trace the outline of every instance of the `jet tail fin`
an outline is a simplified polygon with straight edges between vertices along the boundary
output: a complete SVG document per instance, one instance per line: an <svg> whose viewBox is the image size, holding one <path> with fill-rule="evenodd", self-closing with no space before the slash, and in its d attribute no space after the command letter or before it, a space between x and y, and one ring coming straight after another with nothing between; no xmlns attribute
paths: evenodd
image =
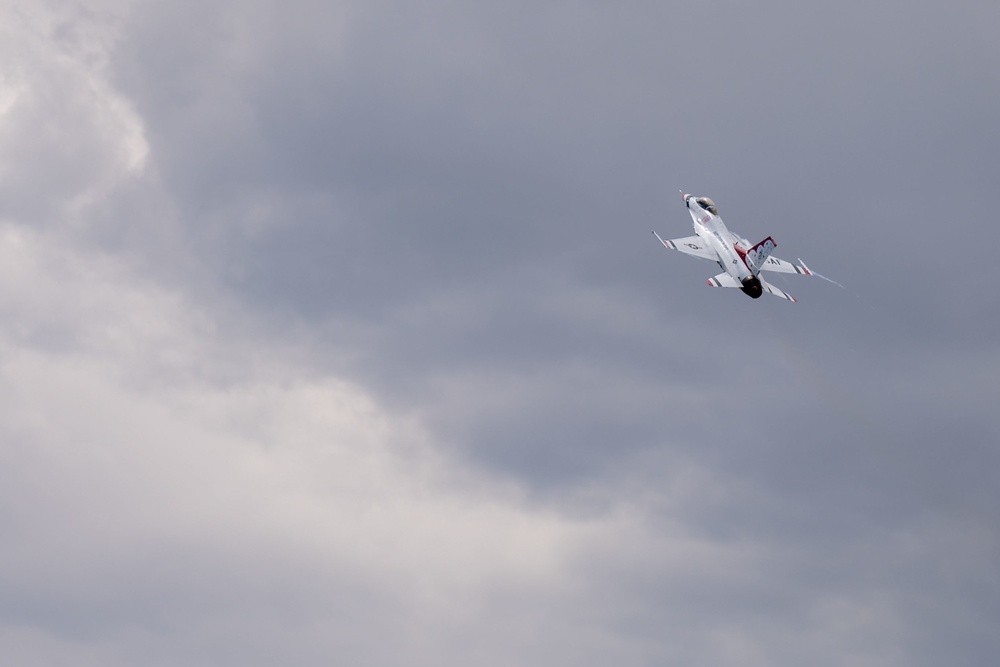
<svg viewBox="0 0 1000 667"><path fill-rule="evenodd" d="M773 238L769 236L748 250L745 257L747 265L755 276L759 273L762 267L776 246Z"/></svg>

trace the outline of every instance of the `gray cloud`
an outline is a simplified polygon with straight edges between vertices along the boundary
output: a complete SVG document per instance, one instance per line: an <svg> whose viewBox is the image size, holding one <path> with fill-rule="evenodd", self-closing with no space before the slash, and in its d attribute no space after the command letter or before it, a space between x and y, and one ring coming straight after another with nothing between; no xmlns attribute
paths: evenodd
<svg viewBox="0 0 1000 667"><path fill-rule="evenodd" d="M1 486L0 646L20 664L329 664L608 664L984 664L996 653L997 547L997 303L990 262L1000 234L990 221L998 139L996 8L987 3L802 5L521 3L474 7L459 3L94 2L3 9L9 28L2 56L0 295ZM751 238L774 234L780 256L803 259L847 288L797 277L778 283L801 299L794 305L705 288L712 266L664 252L649 233L689 235L677 188L713 195L731 228Z"/></svg>

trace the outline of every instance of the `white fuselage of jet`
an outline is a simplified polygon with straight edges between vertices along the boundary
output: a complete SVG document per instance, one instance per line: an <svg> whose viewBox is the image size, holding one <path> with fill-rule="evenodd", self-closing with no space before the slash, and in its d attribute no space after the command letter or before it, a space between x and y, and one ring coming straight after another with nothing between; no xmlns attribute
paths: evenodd
<svg viewBox="0 0 1000 667"><path fill-rule="evenodd" d="M664 239L654 231L653 233L665 248L717 263L724 271L705 282L712 287L737 288L755 300L765 292L795 302L793 297L764 279L762 272L773 272L789 274L818 275L809 270L801 260L796 264L771 256L776 244L770 236L754 245L729 231L719 215L715 203L707 197L696 197L682 192L682 197L693 221L696 235L682 238Z"/></svg>
<svg viewBox="0 0 1000 667"><path fill-rule="evenodd" d="M714 205L710 201L706 206L705 199L684 193L684 200L692 218L695 232L709 248L717 254L717 260L722 269L742 285L741 290L756 299L762 292L762 287L755 271L751 270L746 261L746 254L749 243L730 232L717 212L713 212Z"/></svg>

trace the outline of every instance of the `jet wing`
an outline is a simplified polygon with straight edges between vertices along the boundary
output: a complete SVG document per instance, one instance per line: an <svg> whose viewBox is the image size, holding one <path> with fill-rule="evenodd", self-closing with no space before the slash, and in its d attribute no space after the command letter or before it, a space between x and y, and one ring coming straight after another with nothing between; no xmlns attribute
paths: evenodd
<svg viewBox="0 0 1000 667"><path fill-rule="evenodd" d="M761 267L761 271L768 271L784 273L794 273L808 275L812 275L812 273L803 263L799 265L771 256L767 258Z"/></svg>
<svg viewBox="0 0 1000 667"><path fill-rule="evenodd" d="M668 249L680 251L680 252L711 261L718 261L718 256L716 252L708 248L701 238L697 235L678 239L669 240L665 240L653 231L658 240Z"/></svg>

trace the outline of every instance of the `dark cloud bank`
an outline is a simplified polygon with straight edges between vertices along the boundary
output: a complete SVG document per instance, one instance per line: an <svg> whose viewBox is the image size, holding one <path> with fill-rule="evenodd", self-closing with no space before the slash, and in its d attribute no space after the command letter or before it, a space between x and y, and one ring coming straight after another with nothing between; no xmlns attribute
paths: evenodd
<svg viewBox="0 0 1000 667"><path fill-rule="evenodd" d="M426 483L446 499L417 514L419 522L471 502L450 532L458 543L498 505L557 530L589 530L587 538L565 538L555 571L492 570L492 555L460 561L478 576L448 589L431 556L401 557L369 572L357 564L316 566L304 541L280 547L280 530L187 543L189 552L142 555L137 574L109 574L101 591L24 588L1 611L6 635L32 665L73 645L103 664L329 664L460 664L986 665L997 653L998 569L998 303L991 263L1000 235L992 220L1000 138L995 7L987 3L850 3L820 8L791 3L672 5L657 3L310 3L139 3L126 12L110 55L107 79L140 118L149 150L145 169L87 209L88 225L52 232L122 260L208 317L214 334L256 358L280 353L296 378L340 378L364 390L384 413L417 422L445 470ZM773 234L781 257L800 258L846 287L794 276L779 285L800 299L797 305L704 287L712 265L663 251L648 230L678 238L691 232L677 189L712 195L730 227L751 239ZM377 535L417 530L403 512L375 522ZM498 535L541 539L505 514ZM374 499L345 539L365 542ZM176 587L146 582L175 557L186 565L166 574ZM240 372L227 367L205 380L215 391ZM275 427L269 457L298 432ZM325 530L321 511L301 520L303 533ZM211 607L194 626L180 618L194 604ZM235 544L263 550L267 557L232 556ZM224 354L225 341L191 355ZM58 637L57 648L24 636ZM220 554L246 569L231 573ZM316 494L339 494L319 480Z"/></svg>

